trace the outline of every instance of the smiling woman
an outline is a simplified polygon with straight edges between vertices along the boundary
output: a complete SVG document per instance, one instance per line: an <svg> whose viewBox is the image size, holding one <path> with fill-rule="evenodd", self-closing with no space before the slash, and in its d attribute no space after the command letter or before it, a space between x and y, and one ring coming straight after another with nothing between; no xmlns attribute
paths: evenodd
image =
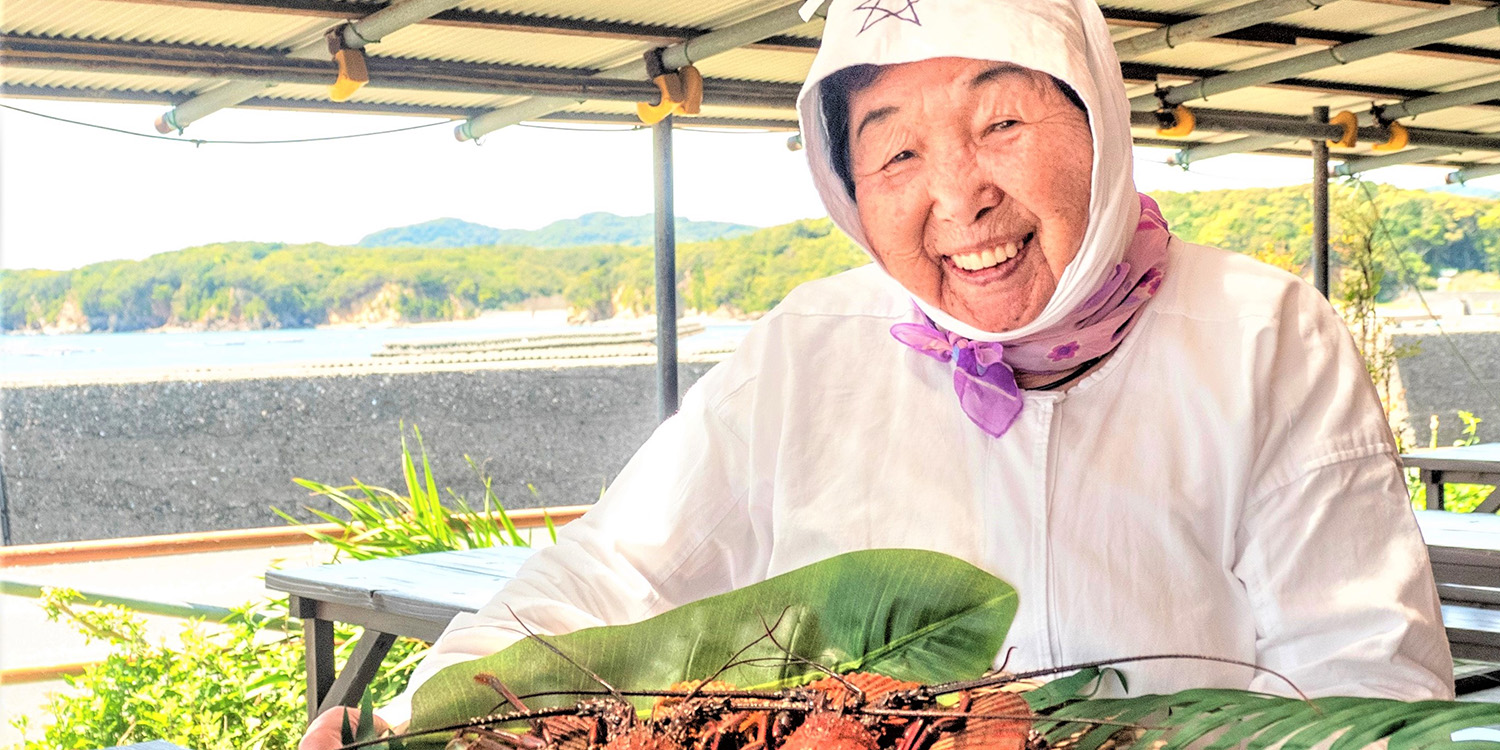
<svg viewBox="0 0 1500 750"><path fill-rule="evenodd" d="M1451 665L1432 579L1383 414L1349 334L1322 296L1289 273L1172 237L1155 203L1135 191L1128 107L1110 36L1095 0L945 0L885 10L865 0L834 0L799 106L809 165L829 215L878 263L801 286L756 324L735 354L700 380L589 512L540 553L480 612L457 618L413 678L418 683L446 665L496 651L517 639L517 620L542 633L629 622L849 551L879 548L933 549L966 560L1010 583L1020 596L1006 641L1010 670L1021 671L1144 654L1189 653L1254 663L1284 675L1309 695L1450 696ZM1289 688L1265 671L1217 662L1154 662L1128 669L1130 689L1150 694L1216 686L1282 693ZM385 711L393 724L405 717L400 701Z"/></svg>
<svg viewBox="0 0 1500 750"><path fill-rule="evenodd" d="M978 328L1002 333L1035 320L1052 296L1059 278L1078 251L1088 220L1092 143L1086 113L1063 93L1065 87L1050 76L1014 65L958 58L940 58L885 67L868 85L831 98L825 94L842 83L836 76L823 82L825 116L847 99L848 152L846 168L872 252L889 274L918 296Z"/></svg>

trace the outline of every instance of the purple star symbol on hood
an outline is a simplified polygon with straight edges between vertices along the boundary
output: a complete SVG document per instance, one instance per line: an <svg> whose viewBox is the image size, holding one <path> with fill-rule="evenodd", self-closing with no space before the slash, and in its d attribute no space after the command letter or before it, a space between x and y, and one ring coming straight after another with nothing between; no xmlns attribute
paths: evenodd
<svg viewBox="0 0 1500 750"><path fill-rule="evenodd" d="M922 26L914 6L920 0L867 0L853 9L867 11L867 15L858 34L862 33L882 21L890 18L894 18L912 23L918 26Z"/></svg>

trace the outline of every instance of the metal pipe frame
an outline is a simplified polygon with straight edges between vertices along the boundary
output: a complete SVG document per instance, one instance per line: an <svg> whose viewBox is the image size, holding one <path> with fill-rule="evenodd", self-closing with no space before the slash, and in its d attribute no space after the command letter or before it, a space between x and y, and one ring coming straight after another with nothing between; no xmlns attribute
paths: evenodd
<svg viewBox="0 0 1500 750"><path fill-rule="evenodd" d="M1485 164L1464 168L1448 174L1445 179L1446 184L1463 184L1471 180L1500 174L1500 164Z"/></svg>
<svg viewBox="0 0 1500 750"><path fill-rule="evenodd" d="M657 344L658 417L660 423L675 414L679 408L678 387L676 256L672 142L673 116L669 115L652 126L653 142L653 180L655 232L654 237Z"/></svg>
<svg viewBox="0 0 1500 750"><path fill-rule="evenodd" d="M1357 115L1361 125L1374 124L1377 120L1389 122L1453 107L1472 105L1493 100L1500 96L1500 80L1466 88L1399 101L1389 105L1380 105ZM1197 161L1226 154L1257 150L1285 142L1270 136L1252 136L1243 139L1181 150L1173 158L1174 163L1185 166Z"/></svg>
<svg viewBox="0 0 1500 750"><path fill-rule="evenodd" d="M1329 203L1328 168L1329 148L1326 140L1315 138L1312 142L1312 158L1313 176L1311 186L1311 199L1313 219L1312 246L1314 286L1326 299L1330 297L1329 236ZM1314 124L1327 124L1329 115L1329 108L1325 106L1315 106L1310 121Z"/></svg>
<svg viewBox="0 0 1500 750"><path fill-rule="evenodd" d="M1336 176L1348 176L1385 167L1420 163L1445 157L1458 152L1456 148L1424 148L1408 149L1398 152L1373 156L1352 158L1333 168L1332 174Z"/></svg>
<svg viewBox="0 0 1500 750"><path fill-rule="evenodd" d="M1174 48L1178 45L1219 36L1225 33L1246 28L1299 11L1318 8L1337 0L1257 0L1227 10L1160 27L1146 33L1120 40L1113 45L1120 59L1143 56L1160 50Z"/></svg>
<svg viewBox="0 0 1500 750"><path fill-rule="evenodd" d="M1161 89L1156 92L1131 98L1132 109L1148 111L1164 106L1169 107L1239 89L1258 85L1380 55L1409 49L1500 25L1500 7L1490 7L1478 11L1396 32L1345 43L1285 60L1200 79L1188 84Z"/></svg>
<svg viewBox="0 0 1500 750"><path fill-rule="evenodd" d="M0 64L13 67L112 72L195 79L222 78L256 82L256 92L276 83L328 84L331 78L330 62L292 59L274 53L182 45L47 39L17 35L0 35ZM532 95L543 93L568 96L572 100L640 101L660 95L655 86L644 80L620 80L538 67L407 59L371 56L367 60L373 87L502 95ZM798 87L794 85L709 79L705 84L704 103L792 109ZM216 89L194 99L206 98L221 89Z"/></svg>
<svg viewBox="0 0 1500 750"><path fill-rule="evenodd" d="M712 29L655 24L541 16L518 13L453 8L432 15L420 21L419 25L459 28L649 42L667 46L707 33ZM172 6L238 12L260 12L271 14L346 20L356 11L391 7L390 3L382 5L377 3L353 5L346 0L119 0L136 4ZM793 36L773 36L745 46L761 49L785 51L815 51L819 45L819 39Z"/></svg>
<svg viewBox="0 0 1500 750"><path fill-rule="evenodd" d="M662 65L669 70L674 70L806 23L799 13L802 3L794 2L765 13L665 48L661 53ZM467 121L455 129L455 137L462 141L480 137L495 130L562 109L575 102L568 99L540 97L498 109ZM649 78L644 58L635 61L597 73L595 78L642 80Z"/></svg>
<svg viewBox="0 0 1500 750"><path fill-rule="evenodd" d="M667 45L707 33L709 29L575 18L560 18L491 11L454 9L441 12L420 23L424 25L643 41ZM350 16L351 6L346 0L118 0L123 2L245 12L259 12L343 20ZM1247 27L1227 30L1207 40L1216 42L1286 47L1310 39L1339 43L1368 38L1369 34L1298 27L1280 24L1260 23ZM1108 7L1100 9L1111 24L1153 28L1192 24L1208 16ZM1500 50L1437 43L1412 50L1416 53L1470 60L1500 62ZM817 49L819 39L793 36L773 36L744 46L762 49L809 52ZM1372 0L1400 5L1423 4L1434 8L1448 6L1450 0ZM1173 44L1184 43L1181 31L1172 33ZM390 6L372 3L358 7L378 9Z"/></svg>
<svg viewBox="0 0 1500 750"><path fill-rule="evenodd" d="M342 43L345 47L359 49L379 41L388 34L458 5L458 0L405 0L388 6L356 21L344 25L341 32ZM231 107L262 92L269 84L263 81L233 80L178 105L159 117L154 125L159 132L181 131L194 122L222 109ZM296 60L331 60L331 55L324 34L320 32L293 45L285 57Z"/></svg>
<svg viewBox="0 0 1500 750"><path fill-rule="evenodd" d="M330 112L457 119L464 119L486 112L482 108L364 102L333 102L321 99L296 99L256 97L239 104L243 108L279 111ZM99 89L73 89L60 87L0 84L0 97L35 99L170 105L186 99L185 95L148 91L130 91ZM759 130L796 131L799 123L793 119L694 116L690 121L677 123L677 127L741 128ZM617 113L557 112L540 117L540 122L641 125L636 116Z"/></svg>
<svg viewBox="0 0 1500 750"><path fill-rule="evenodd" d="M1282 141L1305 139L1338 140L1343 134L1343 128L1338 125L1314 123L1304 119L1290 116L1223 110L1195 109L1194 114L1198 129L1210 131L1255 133L1282 136ZM1500 151L1500 134L1492 134L1416 128L1408 128L1408 143L1412 146L1442 147L1458 151ZM1357 129L1358 141L1379 143L1389 140L1390 135L1386 128L1378 126L1362 126ZM1132 127L1159 127L1157 115L1152 112L1132 112Z"/></svg>

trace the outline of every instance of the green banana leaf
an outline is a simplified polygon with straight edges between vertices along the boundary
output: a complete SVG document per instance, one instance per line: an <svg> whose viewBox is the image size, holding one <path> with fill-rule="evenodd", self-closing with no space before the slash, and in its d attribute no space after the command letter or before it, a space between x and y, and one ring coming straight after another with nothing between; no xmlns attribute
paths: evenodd
<svg viewBox="0 0 1500 750"><path fill-rule="evenodd" d="M846 553L731 592L696 601L635 624L587 629L545 640L620 690L661 689L680 681L708 678L732 660L746 662L724 670L719 678L742 688L773 689L803 684L824 676L817 668L786 659L786 651L839 672L870 671L905 680L931 682L978 677L991 667L1017 610L1017 592L1007 583L957 558L931 551L886 549ZM599 691L601 686L577 666L533 639L525 639L491 656L447 667L414 693L412 730L440 726L495 712L499 699L493 690L474 681L475 674L492 673L517 695L554 691ZM527 699L530 708L574 704L579 697L565 695ZM782 648L764 639L736 657L737 653L763 636L770 624Z"/></svg>
<svg viewBox="0 0 1500 750"><path fill-rule="evenodd" d="M1376 698L1330 697L1306 701L1238 690L1204 689L1120 699L1092 699L1088 697L1101 675L1097 670L1087 670L1047 685L1025 696L1035 712L1049 718L1036 724L1051 746L1065 746L1070 750L1098 750L1102 747L1165 750L1190 747L1208 750L1275 748L1282 750L1309 750L1336 737L1328 750L1356 750L1387 739L1389 750L1431 748L1500 750L1500 741L1453 741L1455 731L1500 725L1500 704L1438 701L1408 702ZM1098 721L1133 723L1137 728L1092 724Z"/></svg>

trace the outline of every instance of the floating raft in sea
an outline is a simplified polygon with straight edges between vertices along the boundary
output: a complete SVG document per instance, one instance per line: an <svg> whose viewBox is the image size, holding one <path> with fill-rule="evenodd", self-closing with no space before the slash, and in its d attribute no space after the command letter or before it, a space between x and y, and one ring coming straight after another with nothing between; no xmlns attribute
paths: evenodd
<svg viewBox="0 0 1500 750"><path fill-rule="evenodd" d="M655 356L657 338L655 330L627 330L623 331L587 331L488 338L386 343L382 350L373 353L373 357L386 361L415 364L452 364L480 362ZM678 329L678 339L703 332L706 328L699 322L680 322Z"/></svg>

